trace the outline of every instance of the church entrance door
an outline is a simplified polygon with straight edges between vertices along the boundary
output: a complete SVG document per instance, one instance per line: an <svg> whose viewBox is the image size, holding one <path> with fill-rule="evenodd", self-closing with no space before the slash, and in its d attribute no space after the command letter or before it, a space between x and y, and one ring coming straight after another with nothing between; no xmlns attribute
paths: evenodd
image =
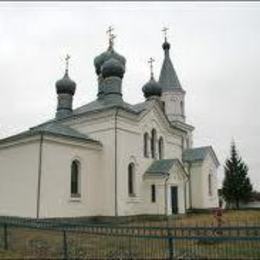
<svg viewBox="0 0 260 260"><path fill-rule="evenodd" d="M177 214L178 212L178 190L177 186L171 186L171 202L172 210L172 214Z"/></svg>

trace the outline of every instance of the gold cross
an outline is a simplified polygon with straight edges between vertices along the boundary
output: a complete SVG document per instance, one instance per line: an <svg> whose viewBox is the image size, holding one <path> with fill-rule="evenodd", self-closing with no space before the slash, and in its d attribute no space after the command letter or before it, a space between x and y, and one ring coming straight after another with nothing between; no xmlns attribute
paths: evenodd
<svg viewBox="0 0 260 260"><path fill-rule="evenodd" d="M167 40L167 31L170 29L166 27L163 27L162 31L164 34L165 40Z"/></svg>
<svg viewBox="0 0 260 260"><path fill-rule="evenodd" d="M68 72L69 62L69 61L71 57L67 54L65 58L66 64L66 72Z"/></svg>
<svg viewBox="0 0 260 260"><path fill-rule="evenodd" d="M148 61L148 62L150 65L151 78L153 78L153 63L155 60L151 57Z"/></svg>

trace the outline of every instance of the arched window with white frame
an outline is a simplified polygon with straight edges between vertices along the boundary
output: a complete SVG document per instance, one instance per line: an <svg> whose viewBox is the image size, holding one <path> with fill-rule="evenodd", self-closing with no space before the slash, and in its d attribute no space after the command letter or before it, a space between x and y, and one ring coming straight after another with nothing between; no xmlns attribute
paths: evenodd
<svg viewBox="0 0 260 260"><path fill-rule="evenodd" d="M128 195L130 196L134 196L136 195L135 190L136 189L135 184L135 167L134 163L130 163L128 166Z"/></svg>
<svg viewBox="0 0 260 260"><path fill-rule="evenodd" d="M73 161L71 165L71 190L70 188L71 197L80 197L80 162L77 160L73 160Z"/></svg>
<svg viewBox="0 0 260 260"><path fill-rule="evenodd" d="M149 149L148 151L149 147L148 149L149 138L149 134L146 132L143 137L143 142L144 146L143 150L144 148L143 153L144 151L144 157L148 158L149 156Z"/></svg>
<svg viewBox="0 0 260 260"><path fill-rule="evenodd" d="M156 202L156 188L155 184L152 184L151 187L151 201L152 203Z"/></svg>
<svg viewBox="0 0 260 260"><path fill-rule="evenodd" d="M151 136L151 156L152 158L156 158L156 136L157 138L156 130L154 129L152 129Z"/></svg>
<svg viewBox="0 0 260 260"><path fill-rule="evenodd" d="M209 173L208 178L208 192L209 196L212 196L212 175L213 174Z"/></svg>
<svg viewBox="0 0 260 260"><path fill-rule="evenodd" d="M184 105L183 101L180 101L181 115L184 115Z"/></svg>
<svg viewBox="0 0 260 260"><path fill-rule="evenodd" d="M162 137L160 137L159 140L158 149L159 155L159 159L163 159L164 157L164 142Z"/></svg>

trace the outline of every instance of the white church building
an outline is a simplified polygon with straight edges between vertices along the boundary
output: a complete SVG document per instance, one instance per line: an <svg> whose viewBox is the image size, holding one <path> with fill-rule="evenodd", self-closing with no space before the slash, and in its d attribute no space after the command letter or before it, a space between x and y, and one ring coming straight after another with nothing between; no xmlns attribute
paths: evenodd
<svg viewBox="0 0 260 260"><path fill-rule="evenodd" d="M126 59L114 50L112 33L110 36L108 50L94 58L94 62L97 79L98 92L96 100L73 110L73 99L76 89L76 83L69 78L68 60L64 77L56 82L57 104L56 116L48 121L19 134L0 140L0 215L39 218L97 216L120 216L150 214L165 215L184 213L189 209L205 209L218 207L217 182L217 170L219 162L212 147L193 147L192 135L194 127L185 122L185 92L180 83L170 58L170 45L166 37L162 46L164 57L158 82L154 78L151 59L151 77L142 89L146 101L136 104L129 104L124 101L122 90Z"/></svg>

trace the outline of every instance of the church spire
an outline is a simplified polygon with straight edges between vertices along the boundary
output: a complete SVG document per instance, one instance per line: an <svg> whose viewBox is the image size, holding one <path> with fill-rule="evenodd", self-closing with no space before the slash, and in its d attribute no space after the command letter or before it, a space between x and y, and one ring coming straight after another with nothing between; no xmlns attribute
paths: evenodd
<svg viewBox="0 0 260 260"><path fill-rule="evenodd" d="M182 90L182 88L177 75L174 68L170 58L169 49L170 51L170 44L167 40L167 34L168 28L164 27L162 31L163 31L164 35L164 42L162 46L162 47L164 51L164 59L160 74L159 81L162 87L162 91L165 92L167 91Z"/></svg>
<svg viewBox="0 0 260 260"><path fill-rule="evenodd" d="M170 51L170 44L167 40L167 34L168 28L163 28L164 36L164 42L162 46L164 53L164 59L159 79L159 82L162 88L162 92L161 99L164 102L165 112L170 122L180 121L181 122L185 122L185 92L182 88L174 68L170 58L169 49Z"/></svg>

